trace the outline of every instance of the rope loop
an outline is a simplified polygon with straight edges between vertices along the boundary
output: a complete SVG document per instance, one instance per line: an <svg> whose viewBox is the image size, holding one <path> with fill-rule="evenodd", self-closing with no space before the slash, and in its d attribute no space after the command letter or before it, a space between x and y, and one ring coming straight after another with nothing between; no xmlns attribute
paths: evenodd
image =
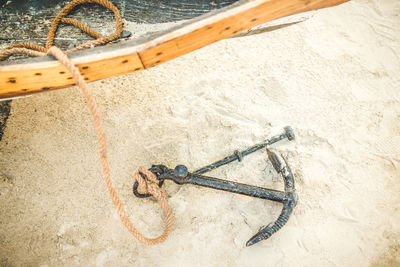
<svg viewBox="0 0 400 267"><path fill-rule="evenodd" d="M67 51L67 52L71 52L87 48L94 46L103 45L119 38L122 32L123 24L122 18L118 9L110 1L106 0L73 0L63 8L55 18L52 23L50 29L48 33L46 44L46 49L49 49L54 43L54 37L60 23L60 22L72 25L80 29L84 32L97 39L95 40L88 41L74 48ZM116 23L116 28L115 32L107 36L103 36L84 24L74 19L66 18L67 15L77 6L84 4L90 4L88 3L96 4L100 5L108 9L113 12L115 17Z"/></svg>
<svg viewBox="0 0 400 267"><path fill-rule="evenodd" d="M14 44L7 47L0 51L0 61L7 59L10 56L14 54L27 54L31 56L44 56L47 52L54 44L54 38L60 23L70 24L78 28L89 35L97 39L91 40L77 46L76 47L66 51L66 53L72 52L97 46L106 44L119 38L121 35L123 28L123 21L118 8L108 0L73 0L62 9L52 22L47 36L46 45L43 46L28 42ZM108 9L113 12L116 22L116 28L114 32L108 36L104 36L82 23L74 19L68 18L65 17L77 6L82 5L83 4L98 4Z"/></svg>

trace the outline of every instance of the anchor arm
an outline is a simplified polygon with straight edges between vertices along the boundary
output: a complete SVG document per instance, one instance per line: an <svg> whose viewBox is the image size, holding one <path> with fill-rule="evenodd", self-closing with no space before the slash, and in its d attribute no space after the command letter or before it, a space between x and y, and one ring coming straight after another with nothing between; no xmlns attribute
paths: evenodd
<svg viewBox="0 0 400 267"><path fill-rule="evenodd" d="M295 191L294 182L294 178L291 170L287 163L286 159L282 157L286 165L283 165L279 158L276 154L271 151L267 149L268 156L273 165L277 172L282 174L284 181L285 187L285 191L288 195L287 200L283 204L283 208L278 218L275 222L271 223L264 227L256 234L247 241L246 246L250 246L268 238L272 236L276 232L280 230L287 222L292 212L298 201L298 197Z"/></svg>
<svg viewBox="0 0 400 267"><path fill-rule="evenodd" d="M287 222L297 202L297 196L296 198L294 194L290 195L288 200L284 203L283 208L281 213L276 221L269 224L265 227L263 228L246 242L246 246L250 246L255 244L263 240L265 240L269 238L276 232L280 230Z"/></svg>

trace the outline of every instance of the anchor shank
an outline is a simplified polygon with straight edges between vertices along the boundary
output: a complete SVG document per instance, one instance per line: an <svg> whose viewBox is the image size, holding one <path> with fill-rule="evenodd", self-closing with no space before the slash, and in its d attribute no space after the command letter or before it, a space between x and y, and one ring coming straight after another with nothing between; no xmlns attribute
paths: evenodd
<svg viewBox="0 0 400 267"><path fill-rule="evenodd" d="M283 203L288 199L288 195L284 192L276 190L259 187L221 179L205 176L194 174L189 174L184 178L180 178L172 175L164 176L163 179L168 179L173 181L179 184L191 184L204 187L225 191L244 195L264 199L266 199L278 202Z"/></svg>

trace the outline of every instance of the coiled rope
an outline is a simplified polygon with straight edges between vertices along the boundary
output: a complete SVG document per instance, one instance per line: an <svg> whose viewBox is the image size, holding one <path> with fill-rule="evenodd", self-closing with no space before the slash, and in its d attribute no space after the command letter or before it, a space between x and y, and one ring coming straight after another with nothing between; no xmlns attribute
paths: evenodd
<svg viewBox="0 0 400 267"><path fill-rule="evenodd" d="M146 245L154 245L165 241L172 229L173 223L173 217L171 209L168 204L166 193L158 186L158 182L156 176L144 167L139 167L137 171L132 177L139 182L139 187L143 193L149 193L156 198L162 209L164 217L165 225L163 233L159 236L155 238L149 238L140 233L129 218L115 189L112 184L106 146L106 138L100 114L98 112L96 103L91 93L88 89L87 84L79 71L65 53L84 49L105 44L119 38L122 32L123 22L119 11L109 0L73 0L62 9L52 22L48 35L45 47L32 43L22 43L11 45L0 51L0 61L5 59L14 54L26 54L32 56L39 56L52 55L70 72L76 83L80 88L86 100L94 122L98 140L99 148L99 153L103 176L112 201L116 208L120 217L121 221L134 237ZM104 36L96 32L89 27L74 19L66 18L73 8L79 5L90 3L98 4L105 7L113 12L116 20L116 28L115 32L108 36ZM54 37L59 25L61 22L75 26L96 39L88 41L74 48L64 52L59 48L54 45Z"/></svg>

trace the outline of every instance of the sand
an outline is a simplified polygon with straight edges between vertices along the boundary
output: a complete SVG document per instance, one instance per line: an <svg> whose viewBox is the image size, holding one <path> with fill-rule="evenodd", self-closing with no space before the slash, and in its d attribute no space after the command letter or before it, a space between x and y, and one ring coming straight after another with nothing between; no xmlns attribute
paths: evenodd
<svg viewBox="0 0 400 267"><path fill-rule="evenodd" d="M0 145L0 263L4 266L117 266L394 266L400 266L400 172L400 1L357 1L317 12L304 22L272 32L225 40L149 70L96 82L90 85L104 118L113 182L130 216L139 229L153 237L162 231L161 211L154 199L136 199L131 193L132 175L138 166L162 163L172 167L181 162L194 169L279 133L285 125L292 125L297 136L295 143L286 141L273 146L274 150L286 156L295 175L299 203L287 225L270 239L248 248L244 244L260 227L274 220L280 214L281 204L191 186L165 185L175 217L174 230L165 244L149 247L141 244L132 237L122 225L108 195L100 171L94 128L83 97L76 87L37 95L13 101L11 114ZM210 173L218 177L278 189L282 189L282 183L268 162L264 152L258 152L242 161Z"/></svg>

